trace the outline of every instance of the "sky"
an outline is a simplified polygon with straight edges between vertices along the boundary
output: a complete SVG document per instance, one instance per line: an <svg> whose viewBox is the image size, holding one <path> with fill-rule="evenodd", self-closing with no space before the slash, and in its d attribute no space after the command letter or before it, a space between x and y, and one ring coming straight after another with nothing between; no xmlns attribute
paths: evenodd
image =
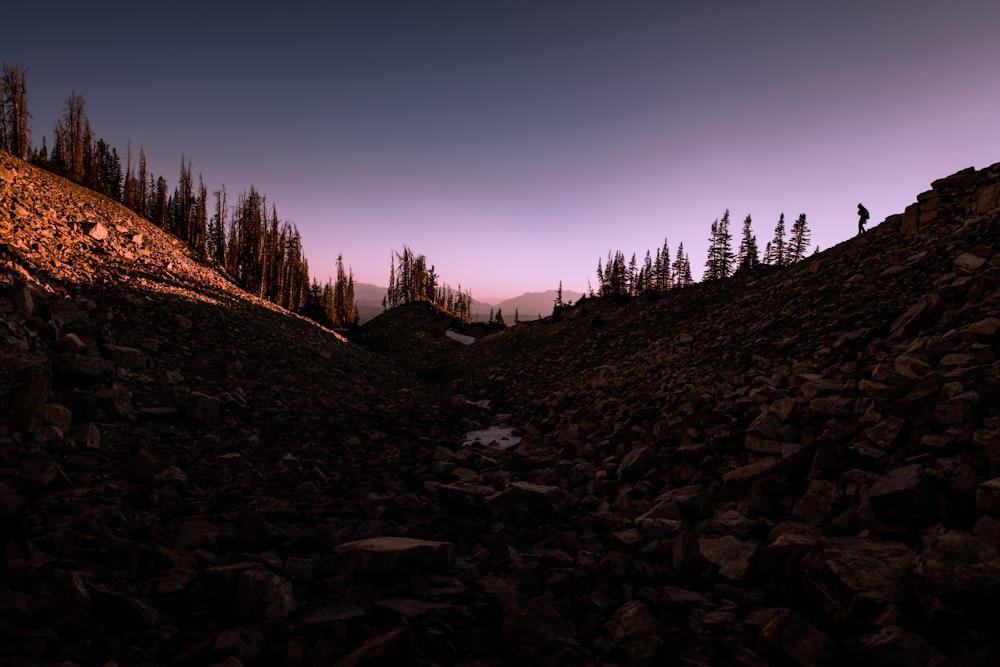
<svg viewBox="0 0 1000 667"><path fill-rule="evenodd" d="M407 246L433 264L441 280L491 304L530 291L595 289L597 261L618 250L641 257L668 242L672 255L682 242L697 279L704 266L711 224L729 209L735 250L747 214L762 250L782 212L788 224L805 212L814 246L829 248L856 234L859 201L872 212L871 226L902 210L935 180L967 167L983 168L1000 161L999 3L992 0L845 0L824 3L780 0L332 0L325 2L57 2L34 0L6 8L0 34L0 62L24 65L34 144L49 137L70 93L82 95L92 131L120 151L143 149L150 170L176 186L183 155L211 192L224 184L231 203L252 185L300 230L312 274L325 283L341 254L358 282L387 285L391 253Z"/></svg>

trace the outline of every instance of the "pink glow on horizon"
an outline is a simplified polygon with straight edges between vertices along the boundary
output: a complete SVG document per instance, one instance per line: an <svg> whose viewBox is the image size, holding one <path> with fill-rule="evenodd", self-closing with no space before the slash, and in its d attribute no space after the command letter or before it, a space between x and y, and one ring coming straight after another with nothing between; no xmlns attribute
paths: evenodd
<svg viewBox="0 0 1000 667"><path fill-rule="evenodd" d="M689 4L575 2L572 13L556 3L482 1L467 5L372 2L333 4L304 11L268 6L262 22L192 2L202 21L184 21L184 0L168 15L157 14L163 36L138 29L152 18L68 2L44 41L33 31L16 31L0 41L0 62L25 64L35 143L50 132L69 91L83 94L92 129L121 151L143 145L151 170L174 186L182 153L203 176L210 192L224 183L232 198L252 185L299 227L313 275L325 281L341 254L359 282L386 285L390 253L407 245L434 264L443 281L493 299L563 287L583 293L609 250L642 256L668 241L672 254L683 242L696 277L701 274L711 222L730 210L735 244L748 213L762 250L781 212L789 222L806 212L814 245L826 249L854 236L858 200L870 209L873 225L904 208L933 181L970 166L983 168L1000 160L1000 134L995 129L1000 90L992 84L1000 57L1000 5L844 2L833 5L793 5L770 11L742 2ZM20 3L10 10L10 25L49 25L37 4ZM80 51L78 30L121 36ZM137 96L134 81L156 81Z"/></svg>

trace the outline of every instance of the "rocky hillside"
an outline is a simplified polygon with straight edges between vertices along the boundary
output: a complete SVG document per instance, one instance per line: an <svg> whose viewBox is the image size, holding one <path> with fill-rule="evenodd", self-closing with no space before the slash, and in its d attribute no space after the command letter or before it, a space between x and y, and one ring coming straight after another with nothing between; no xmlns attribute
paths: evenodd
<svg viewBox="0 0 1000 667"><path fill-rule="evenodd" d="M442 336L445 324L412 308L382 315L365 348L245 295L158 230L112 203L0 153L0 417L0 525L6 550L0 584L0 660L10 664L366 665L991 664L1000 654L1000 165L936 181L905 213L798 265L623 303L587 299L552 319L523 324L465 346ZM503 451L462 445L465 433L486 427L511 428L521 443Z"/></svg>

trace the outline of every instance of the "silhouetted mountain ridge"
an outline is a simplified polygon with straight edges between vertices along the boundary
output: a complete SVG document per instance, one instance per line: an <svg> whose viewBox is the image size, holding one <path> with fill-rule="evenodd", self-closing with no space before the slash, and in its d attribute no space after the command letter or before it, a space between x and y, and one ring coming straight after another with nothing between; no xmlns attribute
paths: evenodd
<svg viewBox="0 0 1000 667"><path fill-rule="evenodd" d="M530 292L493 304L473 299L472 309L474 322L488 322L491 313L501 311L507 324L512 324L516 313L522 319L536 319L551 315L557 294L556 289L543 292ZM383 299L388 291L386 287L363 283L355 283L355 302L358 306L361 322L365 323L383 312ZM563 298L566 303L580 299L584 294L564 289Z"/></svg>

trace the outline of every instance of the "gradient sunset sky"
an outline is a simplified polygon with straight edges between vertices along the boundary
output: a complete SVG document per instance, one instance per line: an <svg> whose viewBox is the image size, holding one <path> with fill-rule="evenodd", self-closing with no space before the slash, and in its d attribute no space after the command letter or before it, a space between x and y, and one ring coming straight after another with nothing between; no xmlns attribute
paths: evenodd
<svg viewBox="0 0 1000 667"><path fill-rule="evenodd" d="M27 67L27 94L34 144L48 137L70 91L83 96L93 132L123 153L143 146L150 169L175 187L183 154L211 191L225 183L231 201L253 184L301 231L313 275L325 282L341 253L358 281L386 285L391 251L407 245L433 262L442 280L492 303L524 292L563 288L583 292L609 249L642 256L668 241L672 255L683 241L697 279L702 271L711 223L729 208L736 249L743 219L750 214L760 248L771 238L780 212L789 222L806 212L814 244L826 249L855 235L859 200L871 210L873 225L904 208L933 181L970 166L981 168L1000 161L1000 4L994 0L735 1L525 0L368 0L317 2L51 2L36 0L5 8L0 36L0 61Z"/></svg>

